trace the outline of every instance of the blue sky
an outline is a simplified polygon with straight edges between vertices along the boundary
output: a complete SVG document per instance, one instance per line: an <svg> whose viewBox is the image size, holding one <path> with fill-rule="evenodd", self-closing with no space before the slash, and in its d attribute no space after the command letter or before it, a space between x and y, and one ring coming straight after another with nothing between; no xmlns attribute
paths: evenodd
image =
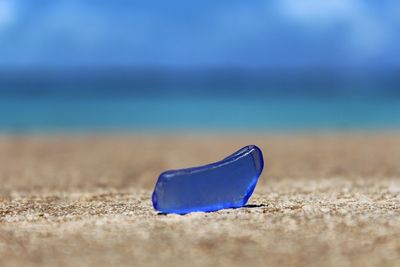
<svg viewBox="0 0 400 267"><path fill-rule="evenodd" d="M152 0L141 1L49 0L24 1L20 0L0 0L0 68L15 67L34 68L40 66L58 67L73 66L105 66L114 65L147 67L158 66L173 68L200 67L242 67L246 68L338 66L359 67L400 67L400 1L320 0L239 1L229 0L178 1Z"/></svg>

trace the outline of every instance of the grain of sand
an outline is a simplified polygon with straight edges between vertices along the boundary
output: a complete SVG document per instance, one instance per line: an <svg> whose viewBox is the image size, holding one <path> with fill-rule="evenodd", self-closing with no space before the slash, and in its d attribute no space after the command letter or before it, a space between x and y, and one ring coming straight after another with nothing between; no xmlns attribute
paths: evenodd
<svg viewBox="0 0 400 267"><path fill-rule="evenodd" d="M400 266L400 133L362 135L350 134L283 136L274 135L256 136L142 136L138 135L54 136L26 136L6 135L0 136L0 266L247 266ZM194 213L182 216L159 214L152 209L150 196L158 174L165 169L193 166L218 160L250 142L258 145L264 150L266 167L253 196L245 208L224 210L213 213Z"/></svg>

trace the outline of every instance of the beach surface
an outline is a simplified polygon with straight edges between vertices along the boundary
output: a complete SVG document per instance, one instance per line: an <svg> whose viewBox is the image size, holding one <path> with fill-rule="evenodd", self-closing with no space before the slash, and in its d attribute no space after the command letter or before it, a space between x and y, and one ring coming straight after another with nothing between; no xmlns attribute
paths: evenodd
<svg viewBox="0 0 400 267"><path fill-rule="evenodd" d="M400 266L400 132L364 134L360 132L341 134L257 135L167 135L0 135L0 266L247 266ZM185 215L161 215L152 208L151 193L159 173L165 170L199 165L220 160L243 146L256 143L264 152L265 168L254 193L246 207L209 213L193 213Z"/></svg>

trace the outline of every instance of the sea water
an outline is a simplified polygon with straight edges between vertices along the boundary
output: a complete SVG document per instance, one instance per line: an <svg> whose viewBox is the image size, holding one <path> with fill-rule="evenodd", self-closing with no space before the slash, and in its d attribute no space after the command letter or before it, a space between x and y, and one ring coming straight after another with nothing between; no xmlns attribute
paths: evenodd
<svg viewBox="0 0 400 267"><path fill-rule="evenodd" d="M344 97L330 98L315 98L311 97L299 98L250 97L232 96L226 97L220 96L194 97L138 97L132 96L122 97L104 96L98 97L94 95L82 97L36 96L9 96L1 95L0 100L0 132L17 133L71 131L180 131L184 130L191 131L218 131L223 130L239 132L255 131L326 130L354 130L395 129L400 128L400 99L384 98L348 98Z"/></svg>

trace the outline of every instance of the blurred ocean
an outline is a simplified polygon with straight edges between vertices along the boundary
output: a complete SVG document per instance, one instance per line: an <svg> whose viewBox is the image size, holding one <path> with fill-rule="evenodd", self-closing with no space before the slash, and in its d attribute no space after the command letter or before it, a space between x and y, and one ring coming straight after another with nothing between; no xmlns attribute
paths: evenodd
<svg viewBox="0 0 400 267"><path fill-rule="evenodd" d="M0 131L16 133L58 131L114 131L137 130L235 130L241 132L260 130L299 130L316 129L323 130L370 129L387 129L400 128L400 101L388 99L371 99L362 101L355 99L348 100L344 99L327 100L305 99L298 100L286 99L248 99L244 100L232 98L228 100L220 99L169 99L155 98L151 99L117 98L105 98L82 99L78 100L45 98L37 99L28 98L22 99L5 98L0 99Z"/></svg>
<svg viewBox="0 0 400 267"><path fill-rule="evenodd" d="M400 128L400 1L348 1L344 0L274 1L92 1L76 0L40 1L0 0L0 132L23 133L40 132L157 131L282 131L383 130Z"/></svg>
<svg viewBox="0 0 400 267"><path fill-rule="evenodd" d="M46 74L43 79L36 75L23 75L24 79L15 78L11 75L3 75L0 81L0 132L17 133L47 132L136 131L224 131L247 132L251 131L334 130L375 130L400 128L400 96L396 80L392 78L362 79L347 78L339 75L332 79L320 74L318 79L304 78L308 76L301 73L299 77L286 75L284 80L276 75L264 76L216 75L217 79L202 75L194 77L186 75L176 77L172 75L162 78L156 75L139 75L140 79L131 75L124 77L111 77L84 75L80 78L64 78Z"/></svg>

